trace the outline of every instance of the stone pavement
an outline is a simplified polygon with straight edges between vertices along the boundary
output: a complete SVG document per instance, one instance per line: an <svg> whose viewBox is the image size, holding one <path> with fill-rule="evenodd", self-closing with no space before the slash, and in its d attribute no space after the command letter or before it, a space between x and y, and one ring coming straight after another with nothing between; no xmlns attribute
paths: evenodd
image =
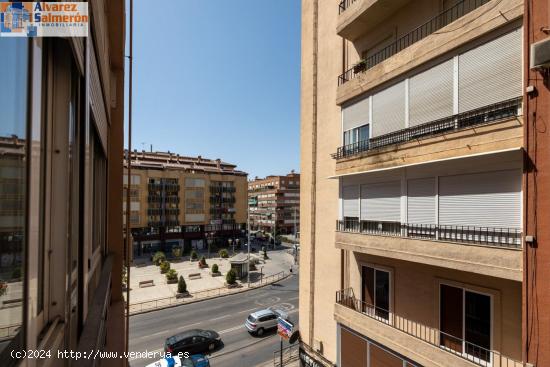
<svg viewBox="0 0 550 367"><path fill-rule="evenodd" d="M170 297L175 297L177 293L177 284L167 284L165 274L160 274L160 268L150 263L144 266L132 266L130 274L130 305L151 301L158 299ZM207 260L208 268L199 269L197 261L183 260L179 262L170 262L171 268L177 270L178 276L183 275L187 285L187 289L191 296L195 292L224 287L225 279L225 275L230 268L229 259L218 258L211 258ZM265 277L282 272L288 273L293 263L293 257L287 251L287 249L268 251L268 259L264 261L258 253L251 253L251 258L255 257L261 260L257 266L257 271L251 271L250 276L251 282L259 281L261 276ZM214 263L217 264L222 275L213 277L209 271ZM155 285L150 287L140 288L138 282L153 280ZM189 280L189 274L200 273L202 278Z"/></svg>

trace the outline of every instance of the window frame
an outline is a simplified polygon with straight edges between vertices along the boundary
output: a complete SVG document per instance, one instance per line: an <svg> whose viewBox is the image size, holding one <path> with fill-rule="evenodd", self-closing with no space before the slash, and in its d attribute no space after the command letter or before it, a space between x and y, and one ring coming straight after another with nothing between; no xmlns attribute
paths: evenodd
<svg viewBox="0 0 550 367"><path fill-rule="evenodd" d="M360 300L363 302L364 297L363 292L364 292L363 285L363 267L373 268L374 272L373 287L375 298L376 296L376 271L380 271L388 273L389 295L389 301L388 299L389 306L387 311L388 313L388 319L377 315L375 311L373 317L378 320L385 323L389 324L393 324L394 296L394 268L389 267L367 262L359 262L360 284L361 293ZM373 305L376 311L376 298L373 301Z"/></svg>
<svg viewBox="0 0 550 367"><path fill-rule="evenodd" d="M445 349L449 349L451 352L459 354L476 363L485 363L489 366L493 365L493 354L495 342L495 337L494 333L495 325L495 295L488 291L484 291L479 289L475 289L466 285L459 284L448 281L439 281L437 286L438 296L438 306L437 310L438 314L438 338L440 338L441 328L441 295L442 297L441 286L443 285L460 289L462 290L462 344L462 353L459 353L442 345L441 344L441 340L439 340L439 347ZM489 361L485 361L471 354L467 353L465 346L466 341L465 337L466 329L466 306L465 302L466 298L466 292L473 293L489 297L490 303L490 332Z"/></svg>

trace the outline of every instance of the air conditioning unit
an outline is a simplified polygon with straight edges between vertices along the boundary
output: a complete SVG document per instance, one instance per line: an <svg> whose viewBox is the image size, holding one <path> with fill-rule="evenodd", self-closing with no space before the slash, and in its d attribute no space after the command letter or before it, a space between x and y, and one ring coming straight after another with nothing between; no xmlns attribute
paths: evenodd
<svg viewBox="0 0 550 367"><path fill-rule="evenodd" d="M550 68L550 37L541 41L531 44L530 51L530 69L537 69Z"/></svg>

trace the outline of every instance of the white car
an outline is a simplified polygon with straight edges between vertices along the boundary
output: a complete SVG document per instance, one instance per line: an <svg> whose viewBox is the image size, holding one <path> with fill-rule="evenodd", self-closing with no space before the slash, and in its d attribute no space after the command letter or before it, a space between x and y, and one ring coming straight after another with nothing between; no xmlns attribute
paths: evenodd
<svg viewBox="0 0 550 367"><path fill-rule="evenodd" d="M250 314L247 318L245 322L245 326L249 333L254 334L258 336L263 336L264 332L268 330L277 328L278 318L280 317L286 320L288 317L284 312L276 309L263 309Z"/></svg>

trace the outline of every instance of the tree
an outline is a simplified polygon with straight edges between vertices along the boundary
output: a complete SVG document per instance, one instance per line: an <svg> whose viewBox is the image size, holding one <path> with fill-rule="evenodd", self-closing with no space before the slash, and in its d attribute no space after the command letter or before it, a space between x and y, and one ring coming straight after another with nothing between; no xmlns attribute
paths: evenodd
<svg viewBox="0 0 550 367"><path fill-rule="evenodd" d="M220 259L221 258L228 258L229 256L228 251L225 249L221 249L219 252Z"/></svg>
<svg viewBox="0 0 550 367"><path fill-rule="evenodd" d="M236 283L236 279L237 275L234 269L231 269L227 272L226 277L226 281L228 285L232 285Z"/></svg>
<svg viewBox="0 0 550 367"><path fill-rule="evenodd" d="M162 251L158 251L153 255L153 259L152 260L155 265L160 266L165 260L166 262L166 257L164 253Z"/></svg>
<svg viewBox="0 0 550 367"><path fill-rule="evenodd" d="M177 292L180 293L185 293L187 292L187 288L186 283L183 277L184 276L180 276L178 282Z"/></svg>
<svg viewBox="0 0 550 367"><path fill-rule="evenodd" d="M191 253L190 258L191 256L191 260L197 260L198 256L197 252L194 250L192 250Z"/></svg>
<svg viewBox="0 0 550 367"><path fill-rule="evenodd" d="M218 266L217 264L213 264L211 270L213 274L215 274L219 272Z"/></svg>

